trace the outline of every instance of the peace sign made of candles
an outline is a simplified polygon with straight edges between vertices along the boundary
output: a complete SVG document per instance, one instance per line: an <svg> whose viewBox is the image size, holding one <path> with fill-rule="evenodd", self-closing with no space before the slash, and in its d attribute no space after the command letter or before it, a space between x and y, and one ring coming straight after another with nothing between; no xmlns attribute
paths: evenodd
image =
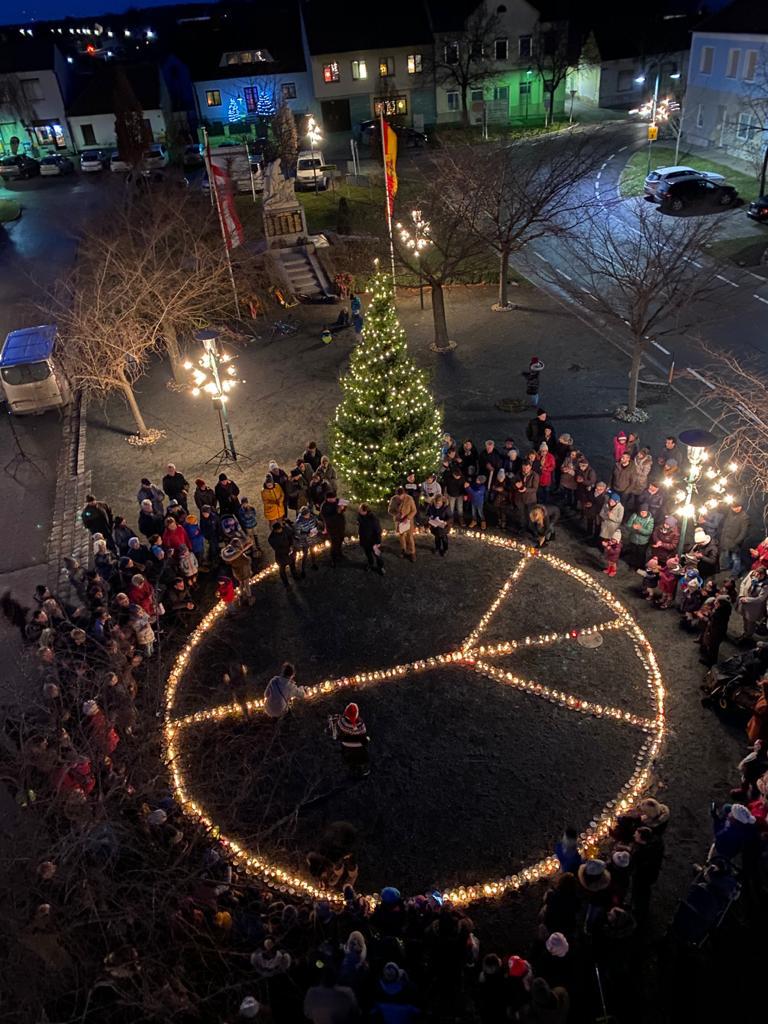
<svg viewBox="0 0 768 1024"><path fill-rule="evenodd" d="M618 792L580 834L581 850L589 856L607 836L618 814L633 806L650 782L653 763L659 754L665 733L664 686L652 646L630 612L589 573L553 555L494 534L466 531L463 536L472 541L521 555L480 620L458 649L408 663L323 680L306 688L306 699L311 701L342 690L383 684L443 667L465 667L534 698L551 702L572 713L610 719L642 734L634 770ZM618 631L628 637L645 671L653 713L647 717L580 697L500 668L497 660L520 649L578 642L589 646L589 637ZM174 713L175 698L193 653L203 638L226 612L229 605L219 601L202 619L175 660L166 683L164 722L164 753L170 769L175 797L185 814L205 827L226 847L234 861L279 891L342 903L342 893L330 891L248 849L225 834L189 791L182 769L179 745L183 735L200 723L217 722L263 712L264 700L237 701L179 716ZM607 619L583 627L486 645L481 642L491 620L513 591L522 574L538 560L574 579L609 609ZM443 897L457 903L467 903L477 899L498 897L558 871L559 865L555 857L548 857L507 876L446 890ZM257 573L251 581L255 586L278 573L275 563ZM367 897L376 903L379 894L373 893ZM348 537L346 545L357 543Z"/></svg>

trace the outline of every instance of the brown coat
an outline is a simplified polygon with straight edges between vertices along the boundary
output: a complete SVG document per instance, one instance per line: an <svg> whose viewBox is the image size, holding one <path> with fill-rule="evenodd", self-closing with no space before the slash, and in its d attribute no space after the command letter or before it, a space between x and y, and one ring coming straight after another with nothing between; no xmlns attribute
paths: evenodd
<svg viewBox="0 0 768 1024"><path fill-rule="evenodd" d="M416 504L411 496L407 492L402 495L394 495L389 503L388 512L392 516L396 529L398 523L406 518L410 520L410 527L412 530L417 511Z"/></svg>

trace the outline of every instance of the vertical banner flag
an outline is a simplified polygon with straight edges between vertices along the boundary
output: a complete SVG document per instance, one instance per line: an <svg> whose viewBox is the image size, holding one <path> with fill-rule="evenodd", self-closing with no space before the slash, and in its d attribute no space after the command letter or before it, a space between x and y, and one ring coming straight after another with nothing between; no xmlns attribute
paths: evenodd
<svg viewBox="0 0 768 1024"><path fill-rule="evenodd" d="M394 200L397 192L398 182L396 170L397 152L397 135L390 125L384 121L382 116L383 134L383 146L388 209L390 218L394 211Z"/></svg>
<svg viewBox="0 0 768 1024"><path fill-rule="evenodd" d="M226 170L211 160L210 166L212 177L211 185L215 188L223 234L227 248L231 250L244 243L244 230L236 211L230 177Z"/></svg>

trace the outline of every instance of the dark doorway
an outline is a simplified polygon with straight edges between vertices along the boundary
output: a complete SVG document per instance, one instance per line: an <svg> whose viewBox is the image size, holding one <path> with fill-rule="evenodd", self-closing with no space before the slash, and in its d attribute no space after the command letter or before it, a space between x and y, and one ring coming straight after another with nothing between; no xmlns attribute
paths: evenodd
<svg viewBox="0 0 768 1024"><path fill-rule="evenodd" d="M331 133L351 130L350 106L348 99L340 99L338 100L322 101L321 106L323 125L326 133Z"/></svg>

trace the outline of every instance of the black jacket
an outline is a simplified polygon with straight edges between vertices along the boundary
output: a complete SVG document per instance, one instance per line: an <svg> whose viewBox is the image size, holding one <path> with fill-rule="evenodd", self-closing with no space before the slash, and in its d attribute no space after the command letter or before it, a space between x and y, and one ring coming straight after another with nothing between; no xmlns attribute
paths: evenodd
<svg viewBox="0 0 768 1024"><path fill-rule="evenodd" d="M181 472L176 472L173 476L166 474L162 480L162 489L168 498L179 500L182 493L189 490L189 484Z"/></svg>
<svg viewBox="0 0 768 1024"><path fill-rule="evenodd" d="M240 492L238 486L231 480L226 483L220 482L216 483L215 492L216 498L219 505L220 515L236 515L239 511L239 502L238 497Z"/></svg>
<svg viewBox="0 0 768 1024"><path fill-rule="evenodd" d="M358 515L357 519L359 539L362 547L371 547L376 544L380 544L382 539L382 531L380 523L378 519L371 511L364 515Z"/></svg>
<svg viewBox="0 0 768 1024"><path fill-rule="evenodd" d="M268 538L268 542L275 553L275 557L278 562L287 562L291 551L293 547L293 531L291 527L284 523L282 531L271 531Z"/></svg>
<svg viewBox="0 0 768 1024"><path fill-rule="evenodd" d="M164 517L143 511L139 512L138 525L139 531L147 537L150 537L156 534L162 535L164 528Z"/></svg>
<svg viewBox="0 0 768 1024"><path fill-rule="evenodd" d="M544 427L550 426L555 434L554 425L548 417L543 420L539 420L537 416L528 421L529 422L526 429L526 436L534 449L538 449L538 447L544 439Z"/></svg>

